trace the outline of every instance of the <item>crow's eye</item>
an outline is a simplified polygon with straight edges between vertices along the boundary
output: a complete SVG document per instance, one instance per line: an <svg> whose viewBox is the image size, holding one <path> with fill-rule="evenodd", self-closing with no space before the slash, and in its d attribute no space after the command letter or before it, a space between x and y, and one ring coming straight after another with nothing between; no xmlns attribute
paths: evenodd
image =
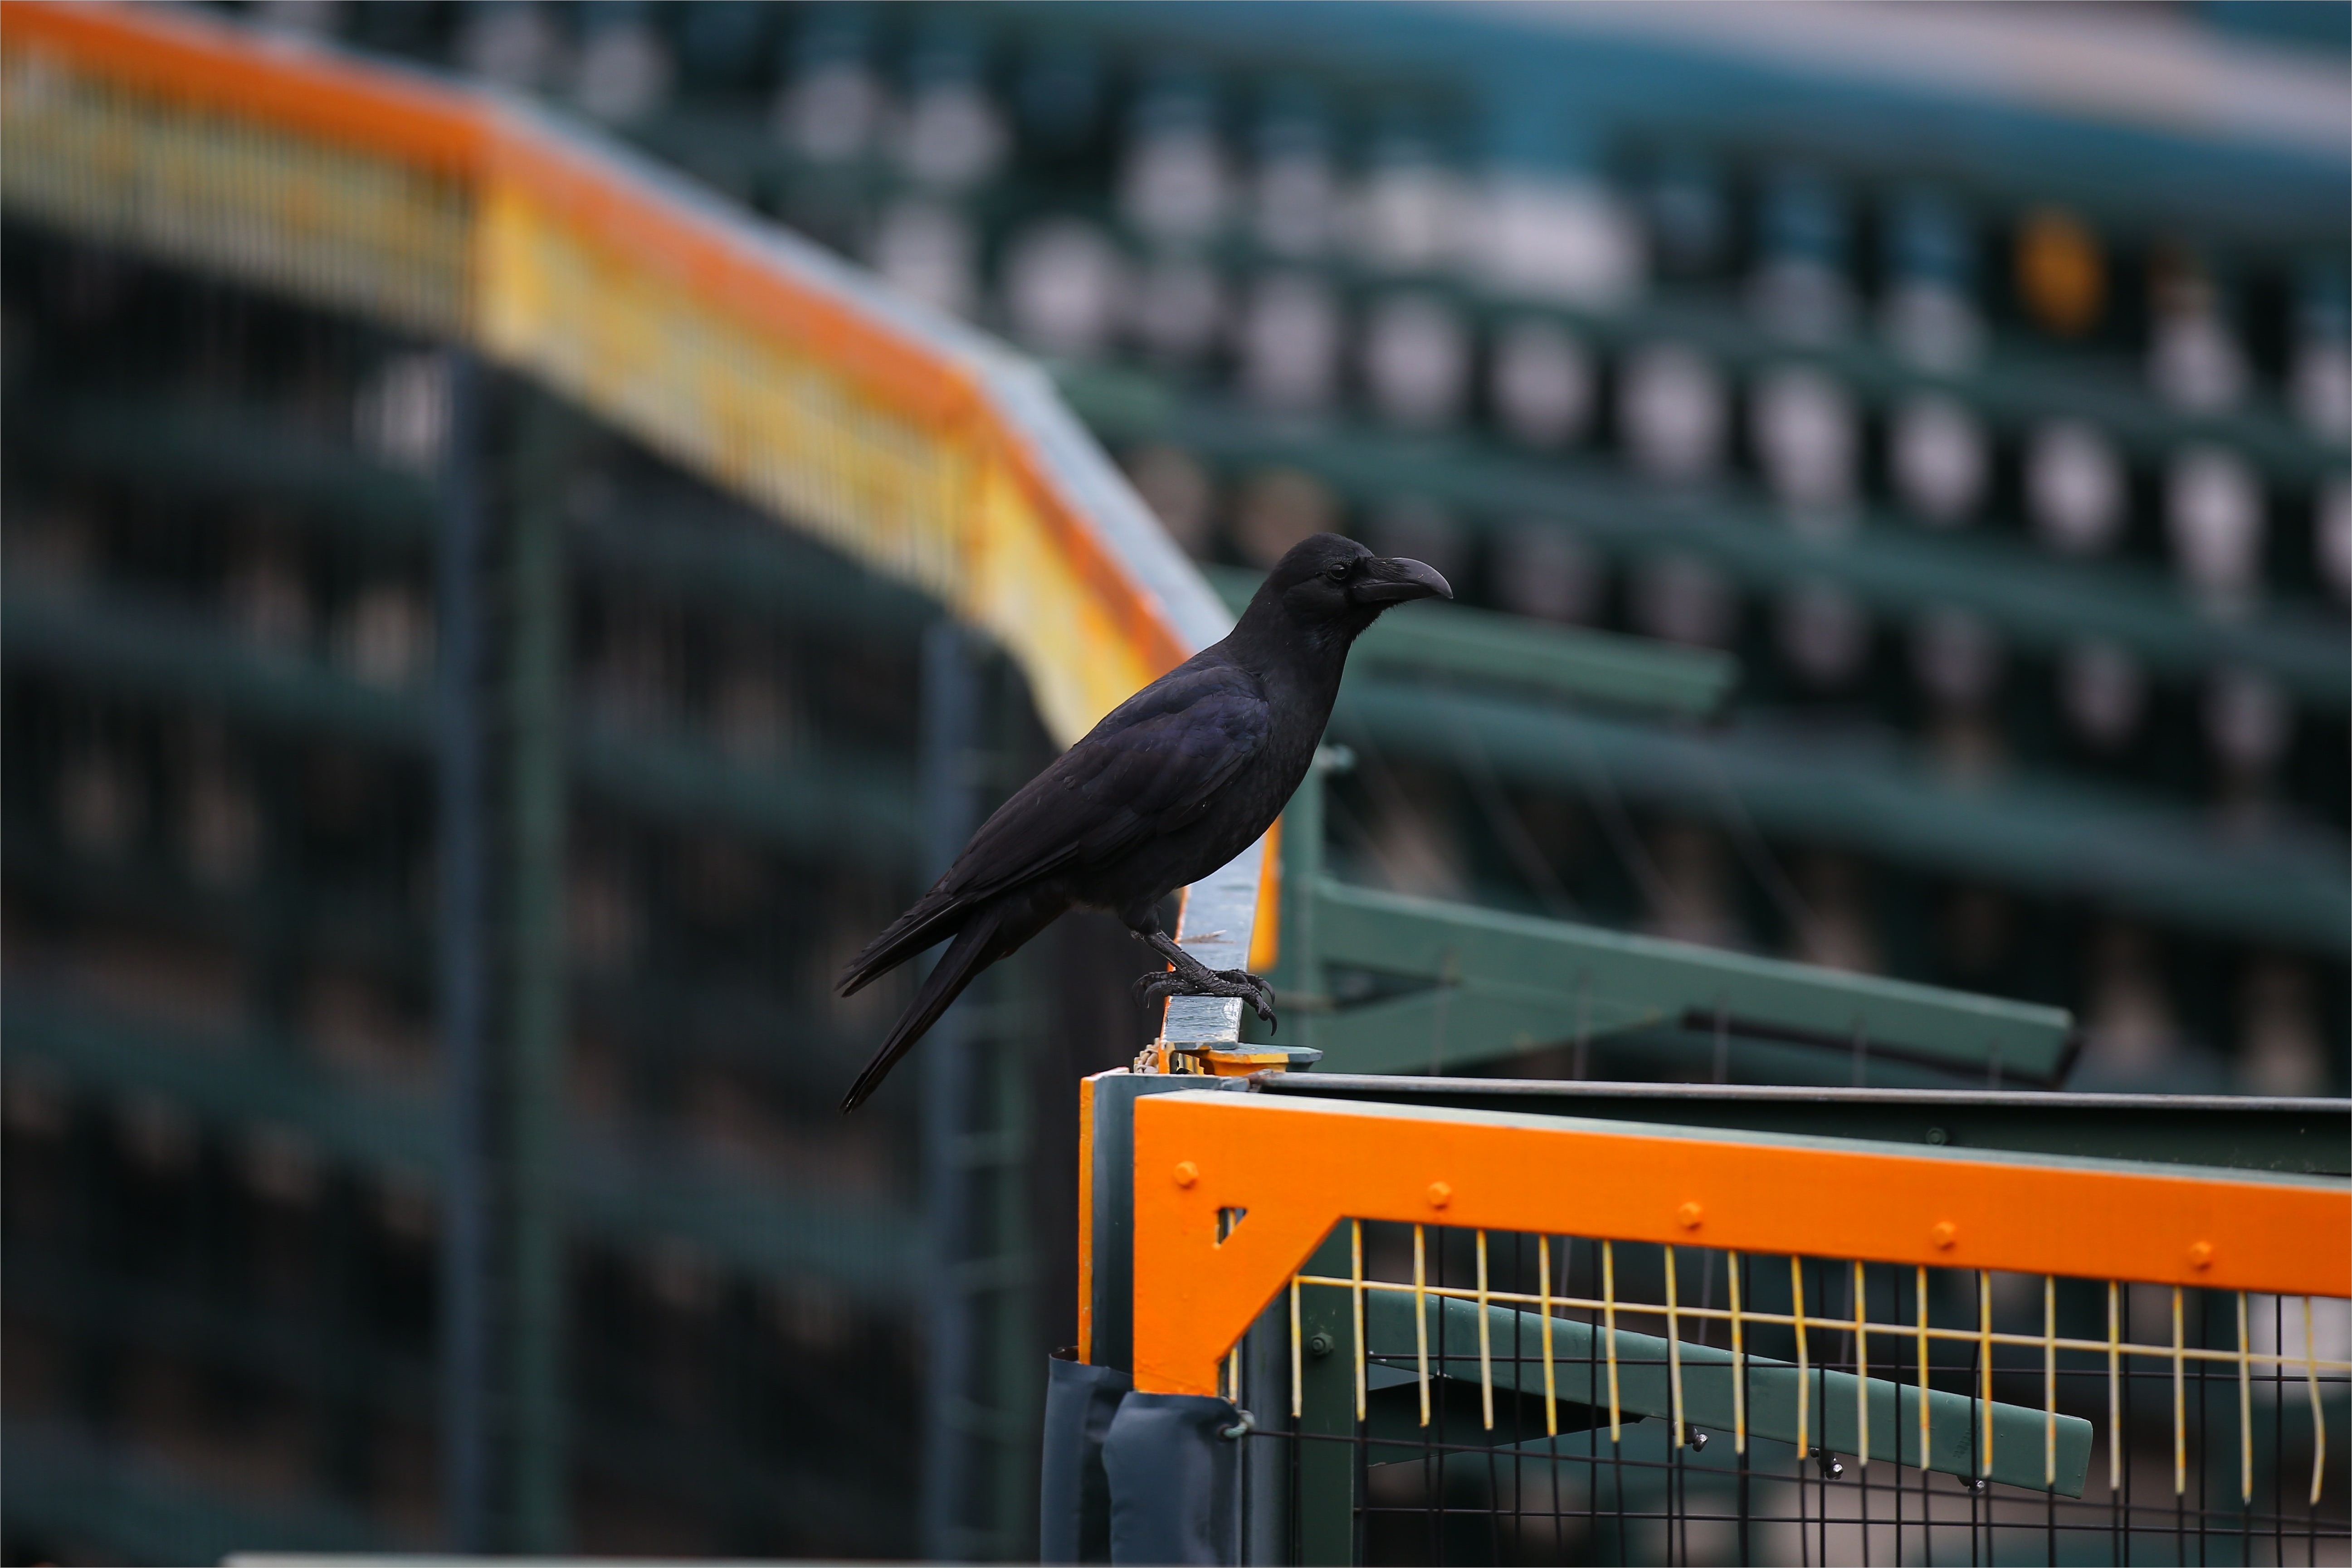
<svg viewBox="0 0 2352 1568"><path fill-rule="evenodd" d="M1349 563L1343 562L1335 564L1327 569L1325 575L1330 580L1336 582L1345 580L1349 574L1350 568Z"/></svg>

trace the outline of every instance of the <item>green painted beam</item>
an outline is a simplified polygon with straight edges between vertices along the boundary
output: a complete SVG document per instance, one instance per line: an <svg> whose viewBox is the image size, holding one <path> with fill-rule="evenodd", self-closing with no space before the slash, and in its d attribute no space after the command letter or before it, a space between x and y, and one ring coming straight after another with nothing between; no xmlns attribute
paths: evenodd
<svg viewBox="0 0 2352 1568"><path fill-rule="evenodd" d="M2132 364L2042 347L2021 333L1996 337L1976 366L1953 374L1926 372L1864 332L1829 345L1800 345L1763 328L1732 298L1670 289L1591 311L1498 298L1472 285L1416 278L1415 289L1445 295L1472 317L1538 314L1563 318L1591 341L1613 350L1668 340L1689 344L1734 374L1793 363L1817 364L1851 388L1865 408L1885 406L1928 389L1963 403L1998 433L2013 434L2050 417L2088 418L2137 458L2155 460L2192 443L2217 443L2246 455L2268 477L2304 486L2341 467L2343 449L2302 427L2277 403L2259 399L2227 413L2201 413L2177 409L2159 399ZM656 117L632 132L640 144L744 199L812 172L837 189L845 172L833 164L816 170L780 145L762 115L697 102ZM1318 266L1321 276L1345 296L1393 287L1393 277L1341 251ZM1096 224L1141 255L1152 247L1108 204L1063 193L1055 209ZM1220 241L1218 259L1239 271L1297 267L1296 257L1266 254L1242 234ZM867 200L881 201L904 186L904 176L878 162L849 175ZM1039 204L1031 192L1009 201L981 202L978 214L992 225L1035 215ZM1089 391L1099 370L1067 367L1064 376Z"/></svg>
<svg viewBox="0 0 2352 1568"><path fill-rule="evenodd" d="M1436 675L1525 693L1601 703L1628 710L1703 719L1720 712L1738 679L1738 662L1727 653L1611 633L1581 630L1463 605L1426 603L1406 607L1384 617L1359 640L1349 657L1350 671ZM1262 581L1262 574L1245 570L1213 567L1203 570L1232 610L1238 613Z"/></svg>
<svg viewBox="0 0 2352 1568"><path fill-rule="evenodd" d="M132 1347L316 1396L323 1382L394 1421L429 1427L438 1415L439 1386L430 1359L350 1335L312 1316L222 1300L151 1280L106 1273L11 1244L5 1254L11 1310L54 1325L70 1325L117 1350ZM220 1532L232 1531L239 1562L266 1546L317 1552L335 1543L383 1550L430 1544L382 1531L312 1493L276 1512L256 1512L133 1448L107 1446L77 1423L11 1420L0 1439L0 1457L15 1484L0 1503L0 1519L12 1532L101 1544L94 1561L173 1563L226 1561ZM746 1515L784 1521L848 1509L860 1520L884 1521L867 1531L869 1552L886 1554L893 1534L886 1517L899 1500L888 1474L860 1464L856 1444L839 1449L827 1473L782 1467L735 1434L716 1435L648 1424L635 1411L573 1406L571 1449L591 1482L625 1478ZM63 1482L65 1509L54 1486L31 1496L33 1479ZM422 1568L419 1558L388 1556L375 1561ZM358 1527L339 1535L337 1521Z"/></svg>
<svg viewBox="0 0 2352 1568"><path fill-rule="evenodd" d="M1969 780L1944 777L1882 737L1754 723L1705 736L1535 706L1481 692L1385 680L1345 685L1332 728L1337 737L1365 737L1385 755L1458 766L1472 753L1508 783L1582 792L1599 782L1630 799L1714 821L1733 803L1774 838L1842 847L1936 873L2103 907L2179 929L2340 956L2352 947L2352 886L2347 886L2343 837L2321 826L2284 821L2242 831L2223 831L2210 815L2117 789L2018 770Z"/></svg>
<svg viewBox="0 0 2352 1568"><path fill-rule="evenodd" d="M422 756L432 744L430 701L423 692L393 690L359 681L310 656L267 650L237 638L216 621L181 607L125 595L12 591L0 597L0 649L16 668L39 668L120 695L142 699L201 704L284 732L334 737ZM582 790L625 810L698 828L724 827L799 852L829 858L843 854L898 867L910 861L913 807L906 773L884 760L833 751L789 767L746 764L680 736L620 732L585 721L573 728L572 757Z"/></svg>
<svg viewBox="0 0 2352 1568"><path fill-rule="evenodd" d="M831 1100L871 1050L871 1040L825 1010L672 954L619 970L575 962L572 976L576 1008L611 1035L725 1065L782 1091L790 1103L829 1116ZM247 944L284 936L288 919L265 894L217 890L194 883L175 869L154 860L95 858L64 849L37 824L12 816L0 834L6 846L5 879L10 888L79 915L133 922L180 936ZM312 883L302 890L297 942L306 960L357 965L394 982L424 985L432 979L428 928L423 916L395 893Z"/></svg>
<svg viewBox="0 0 2352 1568"><path fill-rule="evenodd" d="M105 1441L78 1425L12 1416L0 1432L0 1463L10 1479L1 1513L11 1537L51 1550L89 1552L90 1561L159 1563L217 1563L237 1552L269 1552L338 1553L384 1552L425 1542L400 1539L362 1514L313 1499L273 1507L231 1499L145 1450Z"/></svg>
<svg viewBox="0 0 2352 1568"><path fill-rule="evenodd" d="M159 1098L216 1129L299 1133L330 1158L382 1177L431 1191L444 1154L440 1102L415 1089L353 1080L302 1057L240 1040L191 1035L111 1017L46 991L12 984L5 997L12 1071L47 1071L93 1092ZM644 1136L574 1124L562 1180L566 1208L582 1233L626 1249L673 1238L693 1242L719 1262L762 1280L822 1281L874 1307L902 1307L917 1283L919 1239L913 1218L870 1200L831 1191L795 1191Z"/></svg>
<svg viewBox="0 0 2352 1568"><path fill-rule="evenodd" d="M2080 1497L2092 1446L2092 1424L2072 1415L2056 1417L2055 1486L2047 1479L2046 1415L2040 1409L1995 1402L1990 1406L1993 1458L1987 1471L1976 1445L1986 1406L1967 1396L1930 1389L1927 1401L1928 1437L1925 1469ZM1859 1404L1867 1398L1870 1458L1921 1466L1917 1386L1878 1377L1867 1378L1812 1366L1805 1379L1805 1444L1845 1455L1861 1453ZM1553 1385L1560 1403L1597 1408L1604 1437L1610 1399L1607 1331L1572 1320L1552 1320ZM1491 1304L1484 1309L1494 1387L1540 1399L1545 1390L1541 1315ZM1620 1329L1614 1336L1620 1417L1675 1416L1668 1340ZM1728 1439L1735 1429L1735 1360L1729 1349L1682 1341L1683 1420ZM1751 1436L1799 1444L1799 1370L1794 1364L1750 1354L1745 1358L1747 1429ZM1439 1296L1423 1303L1431 1375L1479 1385L1479 1305L1475 1301ZM1418 1352L1413 1299L1403 1291L1381 1291L1366 1293L1366 1352L1400 1372L1413 1371ZM1420 1446L1409 1432L1391 1432L1389 1440ZM1524 1441L1525 1431L1505 1429L1510 1442ZM1900 1342L1900 1330L1888 1329L1888 1342ZM1307 1287L1340 1296L1337 1287Z"/></svg>
<svg viewBox="0 0 2352 1568"><path fill-rule="evenodd" d="M1422 1071L1435 1073L1582 1037L1591 1041L1664 1023L1667 1014L1656 1004L1619 996L1562 996L1557 989L1464 973L1451 981L1329 1011L1301 1012L1304 1042L1327 1052L1334 1066L1353 1073Z"/></svg>
<svg viewBox="0 0 2352 1568"><path fill-rule="evenodd" d="M2202 615L2168 573L2143 562L2060 560L2013 538L1933 532L1885 517L1864 517L1843 537L1811 538L1792 529L1777 508L1725 490L1685 495L1642 483L1599 458L1532 458L1471 437L1418 436L1331 421L1305 427L1265 419L1229 401L1177 401L1150 382L1120 371L1069 374L1064 392L1105 441L1171 440L1226 466L1286 465L1313 474L1354 504L1373 507L1402 493L1450 507L1474 528L1531 517L1558 519L1602 549L1630 559L1683 550L1708 559L1748 591L1769 595L1818 581L1844 589L1883 618L1897 623L1940 606L1970 610L2027 653L2053 655L2086 638L2123 646L2162 679L2192 681L2225 665L2268 674L2299 703L2336 716L2352 701L2352 657L2340 615L2303 604L2273 604L2261 614L2230 621Z"/></svg>
<svg viewBox="0 0 2352 1568"><path fill-rule="evenodd" d="M196 496L280 502L285 522L373 540L382 548L421 551L430 545L436 498L428 481L251 405L204 404L159 396L78 392L18 409L10 466L43 477L102 474L107 483L164 497ZM655 586L806 632L908 643L939 612L929 601L683 478L648 475L634 463L604 464L614 483L609 503L572 519L570 547L574 565L585 578L641 588Z"/></svg>
<svg viewBox="0 0 2352 1568"><path fill-rule="evenodd" d="M1607 1018L1626 1028L1693 1011L1723 1016L1738 1027L1799 1034L1832 1043L1863 1038L1870 1051L1983 1071L1996 1058L2004 1075L2054 1082L2066 1066L2073 1019L2060 1009L1624 933L1355 887L1325 878L1314 889L1314 960L1321 966L1376 971L1465 996L1473 1002L1460 1021L1428 1013L1432 1030L1403 1060L1381 1060L1403 1037L1376 1010L1360 1040L1351 1028L1351 1009L1303 1012L1305 1043L1322 1050L1332 1070L1352 1072L1427 1068L1434 1053L1451 1067L1601 1031ZM1468 1026L1507 1017L1525 1025L1514 1032L1473 1036Z"/></svg>

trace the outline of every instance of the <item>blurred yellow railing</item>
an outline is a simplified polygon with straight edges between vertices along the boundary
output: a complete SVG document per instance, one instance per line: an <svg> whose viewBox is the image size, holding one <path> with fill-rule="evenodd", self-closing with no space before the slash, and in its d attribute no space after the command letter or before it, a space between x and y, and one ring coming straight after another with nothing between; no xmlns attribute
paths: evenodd
<svg viewBox="0 0 2352 1568"><path fill-rule="evenodd" d="M0 191L12 212L421 333L469 342L673 459L871 566L938 597L994 637L1022 666L1046 726L1066 743L1139 686L1223 632L1230 618L1032 370L975 333L884 294L838 262L627 154L505 98L173 9L13 0L0 8Z"/></svg>
<svg viewBox="0 0 2352 1568"><path fill-rule="evenodd" d="M1047 729L1067 744L1137 688L1223 633L1231 616L1034 368L959 324L891 296L823 252L520 101L174 8L9 0L0 5L0 198L13 213L430 337L467 342L790 525L938 599L992 636L1021 667ZM1217 877L1215 924L1245 951L1271 955L1274 911L1257 894L1261 845Z"/></svg>

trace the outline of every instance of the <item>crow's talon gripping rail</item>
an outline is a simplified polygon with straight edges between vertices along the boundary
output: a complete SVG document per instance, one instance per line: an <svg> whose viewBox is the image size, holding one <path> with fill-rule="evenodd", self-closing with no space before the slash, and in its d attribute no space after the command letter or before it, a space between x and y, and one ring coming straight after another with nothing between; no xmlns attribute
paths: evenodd
<svg viewBox="0 0 2352 1568"><path fill-rule="evenodd" d="M1259 977L1240 969L1212 971L1202 967L1195 974L1156 970L1140 976L1132 989L1139 1001L1150 1006L1176 996L1237 998L1247 1001L1258 1017L1272 1028L1279 1028L1274 1009L1276 998L1274 989Z"/></svg>

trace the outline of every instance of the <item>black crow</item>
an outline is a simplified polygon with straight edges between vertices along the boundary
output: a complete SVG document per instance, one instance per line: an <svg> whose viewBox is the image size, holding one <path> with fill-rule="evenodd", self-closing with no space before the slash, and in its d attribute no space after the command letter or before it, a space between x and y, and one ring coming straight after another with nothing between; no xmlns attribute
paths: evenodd
<svg viewBox="0 0 2352 1568"><path fill-rule="evenodd" d="M1272 1023L1272 990L1246 970L1211 971L1162 930L1159 910L1168 894L1222 867L1265 831L1303 779L1332 710L1351 642L1392 604L1453 592L1440 573L1415 559L1383 559L1340 535L1316 534L1290 549L1261 585L1231 633L1134 695L992 814L937 883L847 965L836 988L845 998L939 941L954 938L842 1103L854 1111L972 979L1074 906L1110 912L1174 967L1139 982L1145 994L1242 997Z"/></svg>

